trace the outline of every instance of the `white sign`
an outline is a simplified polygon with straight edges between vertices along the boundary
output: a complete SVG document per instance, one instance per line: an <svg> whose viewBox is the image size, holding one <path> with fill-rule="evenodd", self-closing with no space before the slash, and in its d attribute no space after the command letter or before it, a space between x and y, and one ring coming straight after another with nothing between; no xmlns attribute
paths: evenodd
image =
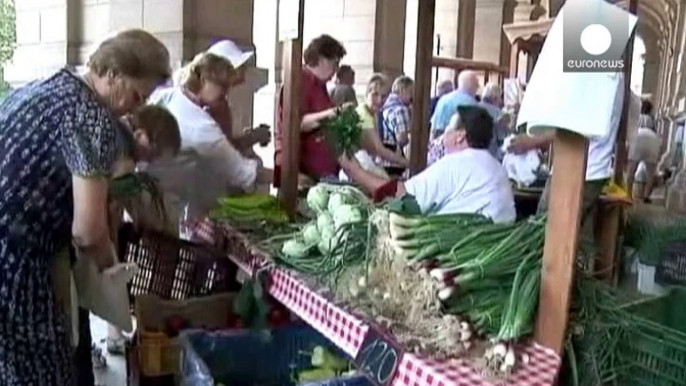
<svg viewBox="0 0 686 386"><path fill-rule="evenodd" d="M613 130L612 123L616 118L613 113L617 104L616 98L623 98L623 75L619 72L570 72L563 69L563 49L564 31L563 27L565 4L555 20L547 37L525 92L517 122L517 127L526 123L530 133L556 128L566 129L588 137L605 137ZM589 17L593 16L594 11L602 12L605 7L613 7L612 12L624 11L602 0L585 0L595 7L589 7ZM631 32L635 27L637 20L635 16L627 13L628 23Z"/></svg>
<svg viewBox="0 0 686 386"><path fill-rule="evenodd" d="M298 23L299 17L300 0L279 0L278 14L279 36L279 41L294 40L299 37L299 27Z"/></svg>

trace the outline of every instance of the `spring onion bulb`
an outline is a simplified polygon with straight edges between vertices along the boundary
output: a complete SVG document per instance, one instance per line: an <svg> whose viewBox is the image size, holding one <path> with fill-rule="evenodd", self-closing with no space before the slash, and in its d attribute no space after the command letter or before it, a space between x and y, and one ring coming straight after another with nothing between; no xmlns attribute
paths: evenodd
<svg viewBox="0 0 686 386"><path fill-rule="evenodd" d="M462 330L460 333L460 341L462 342L466 342L470 340L472 336L472 332L468 330Z"/></svg>
<svg viewBox="0 0 686 386"><path fill-rule="evenodd" d="M361 276L358 281L358 286L361 288L366 288L367 286L367 278L365 276Z"/></svg>
<svg viewBox="0 0 686 386"><path fill-rule="evenodd" d="M493 353L495 358L497 359L501 359L505 357L507 353L507 348L505 344L503 343L498 343L493 349Z"/></svg>
<svg viewBox="0 0 686 386"><path fill-rule="evenodd" d="M447 287L440 290L439 290L438 294L438 298L443 301L444 301L450 298L456 291L455 287Z"/></svg>
<svg viewBox="0 0 686 386"><path fill-rule="evenodd" d="M521 358L522 363L527 364L530 362L530 356L526 353L522 353Z"/></svg>
<svg viewBox="0 0 686 386"><path fill-rule="evenodd" d="M462 343L465 350L469 350L471 348L472 342L468 340L467 341L463 341Z"/></svg>
<svg viewBox="0 0 686 386"><path fill-rule="evenodd" d="M469 323L468 323L464 321L460 323L460 330L463 331L470 331L471 329Z"/></svg>
<svg viewBox="0 0 686 386"><path fill-rule="evenodd" d="M515 353L513 348L509 347L505 356L504 362L507 366L512 367L515 365L516 359Z"/></svg>

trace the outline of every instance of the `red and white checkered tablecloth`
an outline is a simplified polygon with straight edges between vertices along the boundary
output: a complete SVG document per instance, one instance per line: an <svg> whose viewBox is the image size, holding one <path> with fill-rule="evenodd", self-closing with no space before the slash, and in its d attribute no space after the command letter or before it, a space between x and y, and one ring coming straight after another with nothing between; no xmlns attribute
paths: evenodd
<svg viewBox="0 0 686 386"><path fill-rule="evenodd" d="M467 361L462 359L443 362L420 358L412 354L406 353L402 358L397 375L393 381L391 386L503 386L507 385L520 386L549 386L554 385L560 363L559 357L554 351L535 344L524 347L524 352L530 355L530 362L526 365L522 364L515 373L505 380L495 383L487 380Z"/></svg>
<svg viewBox="0 0 686 386"><path fill-rule="evenodd" d="M520 367L506 380L494 383L485 379L469 361L461 359L442 362L424 358L420 358L413 354L405 353L400 363L397 374L392 382L393 386L552 386L555 382L560 363L560 357L553 351L536 344L531 344L523 349L530 357L529 363ZM370 326L359 318L345 311L311 289L297 278L297 274L278 268L270 268L270 285L268 292L302 319L320 332L349 355L355 357ZM210 221L194 224L194 239L214 244L217 230ZM234 256L230 256L244 271L251 273L264 264L266 258L261 252L251 249L252 255L249 261L240 261ZM226 227L223 232L234 233L238 232ZM250 244L246 237L242 237L245 243Z"/></svg>
<svg viewBox="0 0 686 386"><path fill-rule="evenodd" d="M269 284L268 293L307 323L324 335L351 357L355 357L360 349L369 326L357 317L337 306L307 286L292 273L279 268L271 267L269 271ZM242 260L235 256L229 256L242 269L250 274L265 263L266 259L262 252L254 248L250 248L251 255L248 261ZM218 230L209 222L202 222L194 226L194 238L214 244ZM224 232L236 232L227 227ZM248 240L244 238L244 243L249 244Z"/></svg>

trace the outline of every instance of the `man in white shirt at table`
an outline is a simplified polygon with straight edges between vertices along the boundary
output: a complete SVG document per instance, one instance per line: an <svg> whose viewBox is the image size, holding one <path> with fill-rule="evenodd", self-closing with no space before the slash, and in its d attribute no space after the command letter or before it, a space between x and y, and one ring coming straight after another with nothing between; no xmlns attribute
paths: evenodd
<svg viewBox="0 0 686 386"><path fill-rule="evenodd" d="M477 106L460 106L458 110L458 124L446 129L446 155L422 172L404 182L385 179L364 171L356 161L344 157L341 161L342 166L351 179L368 191L373 193L377 201L389 196L401 197L407 194L414 196L423 212L433 209L439 214L450 213L480 213L498 223L515 222L516 216L512 188L503 167L490 153L488 149L493 133L493 120L486 110Z"/></svg>

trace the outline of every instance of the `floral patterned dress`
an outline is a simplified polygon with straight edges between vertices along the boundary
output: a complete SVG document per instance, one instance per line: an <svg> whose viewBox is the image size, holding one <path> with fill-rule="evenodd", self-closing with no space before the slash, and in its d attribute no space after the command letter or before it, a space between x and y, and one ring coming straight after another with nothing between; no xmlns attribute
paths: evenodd
<svg viewBox="0 0 686 386"><path fill-rule="evenodd" d="M0 386L65 386L73 384L72 351L63 318L56 306L51 271L51 260L70 243L73 212L72 175L87 177L109 175L115 156L115 118L81 79L64 69L48 79L32 83L10 94L0 106Z"/></svg>

